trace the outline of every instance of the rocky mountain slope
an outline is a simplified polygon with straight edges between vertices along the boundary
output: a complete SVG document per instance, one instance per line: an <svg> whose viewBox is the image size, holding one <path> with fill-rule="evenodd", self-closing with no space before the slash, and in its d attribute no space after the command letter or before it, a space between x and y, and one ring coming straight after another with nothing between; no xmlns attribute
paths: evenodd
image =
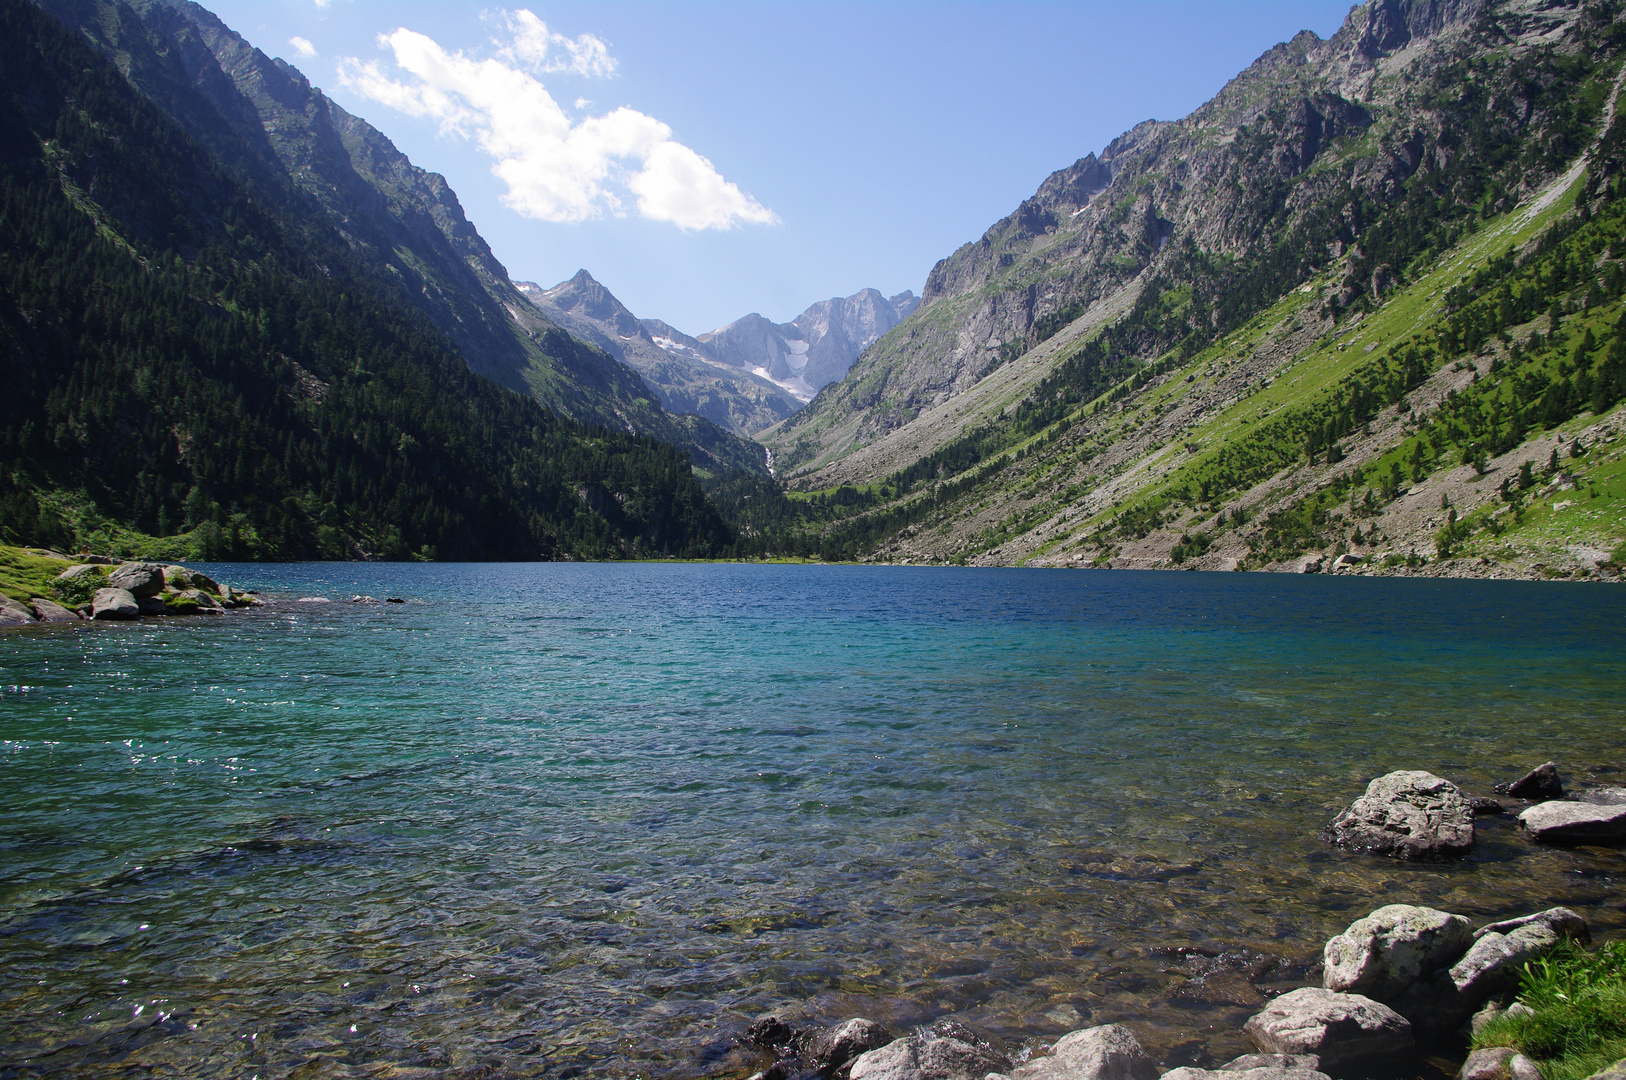
<svg viewBox="0 0 1626 1080"><path fill-rule="evenodd" d="M1618 438L1621 267L1620 140L1614 105L1626 36L1614 3L1555 0L1371 0L1326 42L1307 32L1272 50L1185 120L1145 123L1050 179L1011 215L933 269L920 309L873 346L846 377L769 435L777 463L824 515L798 542L828 555L1008 563L1286 567L1347 555L1400 572L1597 573L1626 535L1614 484ZM1577 501L1546 494L1581 486L1587 511L1566 544L1549 527ZM782 530L762 543L795 548Z"/></svg>
<svg viewBox="0 0 1626 1080"><path fill-rule="evenodd" d="M474 227L442 177L416 167L380 132L335 104L290 66L259 51L205 9L187 0L39 0L39 5L98 47L134 85L261 199L289 214L319 214L342 233L355 256L392 287L393 302L422 311L450 338L473 371L530 395L569 418L654 436L688 450L700 465L761 469L761 451L706 422L666 414L634 371L561 330L525 299Z"/></svg>
<svg viewBox="0 0 1626 1080"><path fill-rule="evenodd" d="M658 320L640 320L584 269L567 281L546 290L531 282L516 283L521 293L552 322L634 369L659 396L662 405L670 412L696 415L738 434L749 435L775 424L798 410L804 403L780 386L746 369L717 360L703 344Z"/></svg>

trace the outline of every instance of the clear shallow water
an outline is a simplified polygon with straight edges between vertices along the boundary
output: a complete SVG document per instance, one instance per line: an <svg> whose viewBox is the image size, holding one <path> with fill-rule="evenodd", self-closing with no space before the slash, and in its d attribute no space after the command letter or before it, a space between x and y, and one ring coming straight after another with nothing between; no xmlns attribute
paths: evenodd
<svg viewBox="0 0 1626 1080"><path fill-rule="evenodd" d="M1248 1049L1234 1031L1268 988L1304 979L1325 938L1381 903L1424 902L1483 918L1565 902L1608 933L1625 931L1619 852L1536 850L1504 819L1482 819L1475 855L1458 866L1410 866L1326 850L1314 834L1376 774L1425 767L1478 791L1555 756L1572 782L1626 783L1626 593L1605 586L1230 575L832 567L349 565L215 567L222 580L282 595L272 610L134 626L45 629L0 636L0 1078L143 1067L196 1076L713 1076L751 1068L731 1040L768 1011L812 1023L865 1015L901 1026L952 1015L1018 1047L1090 1023L1128 1020L1164 1061L1219 1059ZM409 598L406 606L297 602L356 593Z"/></svg>

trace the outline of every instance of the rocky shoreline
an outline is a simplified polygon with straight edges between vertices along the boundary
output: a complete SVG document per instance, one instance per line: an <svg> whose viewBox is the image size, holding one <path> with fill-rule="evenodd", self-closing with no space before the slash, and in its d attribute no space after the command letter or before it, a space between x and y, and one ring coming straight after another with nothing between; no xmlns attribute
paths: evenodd
<svg viewBox="0 0 1626 1080"><path fill-rule="evenodd" d="M1498 1017L1532 1013L1515 1000L1526 965L1567 942L1590 943L1590 927L1580 915L1564 906L1503 918L1478 927L1461 914L1408 904L1388 904L1355 921L1323 945L1320 984L1280 992L1242 1026L1257 1050L1210 1069L1182 1063L1161 1069L1126 1025L1109 1023L1072 1031L1049 1045L1011 1049L954 1020L900 1034L864 1017L830 1027L799 1030L775 1015L754 1023L739 1041L739 1050L762 1067L750 1080L1154 1080L1364 1080L1443 1072L1436 1055L1445 1046L1460 1080L1543 1080L1539 1066L1509 1046L1466 1051L1473 1038ZM1468 795L1448 780L1415 769L1378 777L1320 836L1326 843L1376 856L1416 861L1455 860L1472 849L1476 816L1513 812L1500 798ZM1567 795L1554 762L1546 762L1518 780L1497 786L1497 794L1526 804L1516 815L1529 839L1542 844L1626 844L1626 788L1603 788ZM1623 1080L1626 1061L1596 1074L1594 1080Z"/></svg>
<svg viewBox="0 0 1626 1080"><path fill-rule="evenodd" d="M70 562L50 584L58 599L32 595L26 603L0 594L0 627L88 621L112 622L191 615L220 615L230 610L264 606L257 594L220 583L183 565L121 560L106 556L82 554L76 557L55 552L33 551L38 556Z"/></svg>

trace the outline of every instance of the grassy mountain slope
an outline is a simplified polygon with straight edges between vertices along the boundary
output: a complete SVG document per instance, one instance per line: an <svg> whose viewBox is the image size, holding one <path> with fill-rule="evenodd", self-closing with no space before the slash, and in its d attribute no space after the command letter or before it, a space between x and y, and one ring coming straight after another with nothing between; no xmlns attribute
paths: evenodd
<svg viewBox="0 0 1626 1080"><path fill-rule="evenodd" d="M1621 274L1611 238L1621 165L1613 102L1625 37L1613 4L1429 5L1380 0L1357 10L1329 43L1305 34L1269 54L1186 122L1144 127L1050 181L1025 207L937 268L927 304L861 360L840 392L781 427L775 449L797 485L847 509L772 533L742 517L766 547L884 558L1117 565L1286 566L1306 552L1338 553L1341 545L1404 563L1494 552L1526 572L1607 566L1623 531L1604 461L1614 452L1613 321ZM981 310L984 327L1016 294L1053 306L988 358L993 371L940 401L895 396L913 372L953 370ZM1542 522L1571 510L1537 494L1587 479L1587 526L1561 545ZM1543 479L1557 437L1584 428L1585 453ZM1113 262L1137 219L1144 225L1137 269ZM810 499L791 494L787 523ZM888 430L884 409L898 410L903 423ZM880 406L840 409L870 394Z"/></svg>
<svg viewBox="0 0 1626 1080"><path fill-rule="evenodd" d="M188 0L39 0L41 6L80 32L258 199L290 219L321 218L344 237L354 264L370 271L374 292L429 316L477 373L529 394L563 415L583 422L650 435L688 450L702 467L761 469L763 454L753 445L698 418L669 415L636 372L549 321L513 284L441 176L416 168L385 136L314 89L298 71L256 49L211 13Z"/></svg>
<svg viewBox="0 0 1626 1080"><path fill-rule="evenodd" d="M651 438L562 420L533 400L474 374L436 322L380 285L375 263L323 218L280 196L266 199L144 97L84 39L24 0L0 0L0 366L9 392L0 401L0 539L64 547L84 543L140 546L161 535L171 553L234 558L348 557L564 558L717 553L733 538L696 485L686 456Z"/></svg>

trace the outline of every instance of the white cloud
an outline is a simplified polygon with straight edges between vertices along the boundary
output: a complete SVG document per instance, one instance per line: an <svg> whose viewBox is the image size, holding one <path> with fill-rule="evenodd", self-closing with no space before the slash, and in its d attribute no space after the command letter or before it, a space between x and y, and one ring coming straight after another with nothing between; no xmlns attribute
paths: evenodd
<svg viewBox="0 0 1626 1080"><path fill-rule="evenodd" d="M288 43L293 46L300 56L307 58L317 56L317 51L312 43L306 38L299 36L289 38Z"/></svg>
<svg viewBox="0 0 1626 1080"><path fill-rule="evenodd" d="M329 6L330 0L314 0L315 6L320 9L324 9Z"/></svg>
<svg viewBox="0 0 1626 1080"><path fill-rule="evenodd" d="M434 118L445 132L474 140L493 160L492 172L508 185L504 202L523 216L562 222L627 213L625 196L631 196L639 215L690 230L731 228L742 223L775 223L778 217L719 174L709 160L675 140L669 126L627 106L573 122L533 73L607 77L616 66L603 41L586 34L572 40L551 32L531 11L504 13L496 58L482 59L447 51L429 37L403 28L379 37L380 46L390 50L397 71L387 73L378 62L345 57L338 62L341 85L409 115ZM576 108L592 104L581 98Z"/></svg>

